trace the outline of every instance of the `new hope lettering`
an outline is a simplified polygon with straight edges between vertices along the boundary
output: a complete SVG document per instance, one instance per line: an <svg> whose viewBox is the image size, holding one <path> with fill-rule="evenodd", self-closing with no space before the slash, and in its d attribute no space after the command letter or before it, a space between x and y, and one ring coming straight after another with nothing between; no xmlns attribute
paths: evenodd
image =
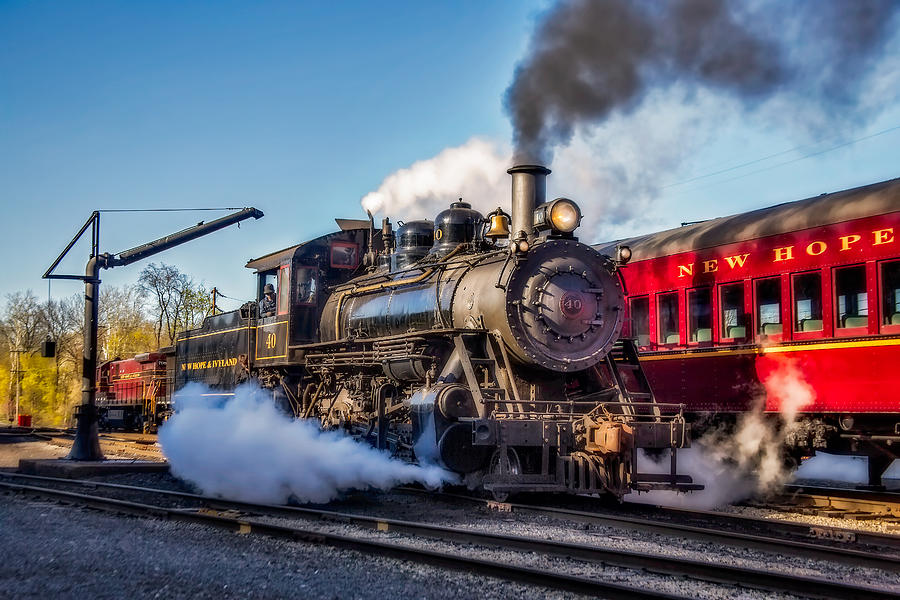
<svg viewBox="0 0 900 600"><path fill-rule="evenodd" d="M183 363L181 366L182 371L229 367L237 365L238 359L236 358L227 358L223 359L204 361Z"/></svg>
<svg viewBox="0 0 900 600"><path fill-rule="evenodd" d="M729 256L720 259L725 262L731 270L738 268L744 267L750 254L745 254ZM702 268L701 273L711 273L719 271L719 259L704 260L700 263ZM685 265L678 265L678 277L680 278L694 274L694 264L689 264Z"/></svg>
<svg viewBox="0 0 900 600"><path fill-rule="evenodd" d="M682 278L695 275L695 266L699 266L697 274L714 273L724 269L726 264L729 270L733 270L744 267L750 254L743 254L724 257L720 259L713 259L677 266L677 277ZM772 248L771 262L775 263L791 261L803 253L810 256L818 256L826 252L829 248L829 242L822 240L816 240L804 245L794 245ZM870 232L871 236L868 241L874 246L894 243L896 239L894 227L880 229ZM859 243L864 241L864 234L852 234L841 236L830 242L836 244L840 252L847 251L858 248Z"/></svg>
<svg viewBox="0 0 900 600"><path fill-rule="evenodd" d="M871 245L876 246L893 243L895 240L894 227L876 230L872 232ZM858 234L852 234L844 236L837 237L840 252L848 251L855 248L854 244L857 244L863 240L863 236ZM773 262L782 262L791 260L795 258L795 253L794 251L797 246L784 246L786 247L775 248ZM808 243L802 250L809 256L818 256L824 253L828 248L828 244L824 241L819 240Z"/></svg>

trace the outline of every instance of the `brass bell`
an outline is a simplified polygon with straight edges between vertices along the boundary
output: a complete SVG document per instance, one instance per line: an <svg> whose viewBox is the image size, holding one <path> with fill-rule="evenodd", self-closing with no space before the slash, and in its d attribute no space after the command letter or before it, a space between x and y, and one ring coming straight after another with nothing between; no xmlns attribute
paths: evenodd
<svg viewBox="0 0 900 600"><path fill-rule="evenodd" d="M490 226L488 231L484 234L486 238L500 238L509 237L510 233L510 217L499 208L488 215L490 219Z"/></svg>

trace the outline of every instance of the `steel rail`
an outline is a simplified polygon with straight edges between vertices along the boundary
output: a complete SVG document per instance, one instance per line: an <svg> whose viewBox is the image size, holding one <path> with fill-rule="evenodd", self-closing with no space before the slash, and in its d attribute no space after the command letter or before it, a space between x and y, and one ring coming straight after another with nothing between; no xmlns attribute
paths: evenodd
<svg viewBox="0 0 900 600"><path fill-rule="evenodd" d="M858 550L841 546L825 546L809 542L723 530L718 528L688 525L663 521L658 519L599 513L580 510L515 503L497 503L493 501L459 494L437 494L413 488L397 488L403 492L445 497L488 505L497 505L519 513L553 517L583 523L622 527L629 529L717 543L742 548L751 548L768 552L775 552L821 560L832 561L859 567L881 569L900 572L900 557L873 553L868 550ZM659 507L669 511L678 512L695 517L713 518L729 524L747 524L769 528L775 527L793 535L822 540L852 540L856 543L900 549L900 536L853 530L848 530L784 521L775 521L708 511L697 511Z"/></svg>
<svg viewBox="0 0 900 600"><path fill-rule="evenodd" d="M256 534L356 551L383 557L412 561L469 573L475 573L538 586L600 597L627 600L687 600L685 596L680 596L570 575L565 575L504 563L464 557L454 554L414 548L397 544L267 523L250 519L229 517L69 492L41 487L0 482L0 488L75 503L97 509L141 516L147 515L217 527L245 534Z"/></svg>
<svg viewBox="0 0 900 600"><path fill-rule="evenodd" d="M857 586L826 580L678 558L541 539L479 532L448 527L301 507L266 505L219 499L195 494L116 484L0 473L1 477L13 477L95 487L104 487L183 498L201 502L212 508L298 517L320 521L327 520L367 527L380 531L388 531L415 536L481 545L501 549L514 549L579 559L630 569L639 569L665 576L686 576L713 583L738 585L768 591L789 592L805 596L829 598L900 598L900 595L867 586ZM16 485L0 482L0 486ZM41 491L48 488L33 488Z"/></svg>
<svg viewBox="0 0 900 600"><path fill-rule="evenodd" d="M836 510L856 511L887 516L900 516L900 493L880 491L813 486L795 484L785 486L785 491L780 497L788 504L794 504L798 501L806 501L810 503L809 507L824 509L832 508Z"/></svg>

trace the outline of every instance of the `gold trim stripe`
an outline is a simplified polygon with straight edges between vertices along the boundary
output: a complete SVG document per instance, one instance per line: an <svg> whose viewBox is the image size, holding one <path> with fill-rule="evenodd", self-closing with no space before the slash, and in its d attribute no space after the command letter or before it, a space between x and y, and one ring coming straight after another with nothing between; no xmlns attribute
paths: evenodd
<svg viewBox="0 0 900 600"><path fill-rule="evenodd" d="M244 329L250 330L254 330L260 327L264 328L287 323L288 322L285 320L254 326L242 326L230 329L212 332L195 336L177 338L176 342L206 337L228 333Z"/></svg>
<svg viewBox="0 0 900 600"><path fill-rule="evenodd" d="M686 351L669 354L661 354L657 352L648 353L639 353L639 360L649 362L663 360L692 358L715 357L729 355L751 355L762 354L758 348L753 349L729 350L722 350L701 352L695 351Z"/></svg>
<svg viewBox="0 0 900 600"><path fill-rule="evenodd" d="M245 329L249 330L252 329L256 329L256 327L241 326L235 328L213 332L205 334L194 336L178 338L176 342L202 338L217 335L228 333Z"/></svg>
<svg viewBox="0 0 900 600"><path fill-rule="evenodd" d="M861 347L893 346L900 345L900 339L886 339L884 340L861 341L847 342L835 342L798 346L774 347L764 349L762 353L779 353L805 349L821 350L830 349L850 348Z"/></svg>
<svg viewBox="0 0 900 600"><path fill-rule="evenodd" d="M640 361L652 361L689 358L713 357L727 355L754 355L784 353L802 351L814 351L836 349L893 346L900 346L900 339L884 339L880 340L866 340L847 342L833 342L813 344L781 346L734 350L722 350L703 352L692 350L670 354L657 354L657 352L645 353L640 354Z"/></svg>

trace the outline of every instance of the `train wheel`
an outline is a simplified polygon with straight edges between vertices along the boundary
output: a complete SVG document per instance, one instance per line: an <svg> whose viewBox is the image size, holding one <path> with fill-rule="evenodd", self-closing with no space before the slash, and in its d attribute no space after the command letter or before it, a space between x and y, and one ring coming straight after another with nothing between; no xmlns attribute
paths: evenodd
<svg viewBox="0 0 900 600"><path fill-rule="evenodd" d="M490 461L489 472L493 475L500 475L502 470L509 474L519 475L522 471L521 464L517 452L512 448L507 448L506 456L502 458L502 454L499 449L494 452ZM506 491L491 491L493 498L498 502L504 502L509 498L510 493ZM501 470L501 460L505 461Z"/></svg>

